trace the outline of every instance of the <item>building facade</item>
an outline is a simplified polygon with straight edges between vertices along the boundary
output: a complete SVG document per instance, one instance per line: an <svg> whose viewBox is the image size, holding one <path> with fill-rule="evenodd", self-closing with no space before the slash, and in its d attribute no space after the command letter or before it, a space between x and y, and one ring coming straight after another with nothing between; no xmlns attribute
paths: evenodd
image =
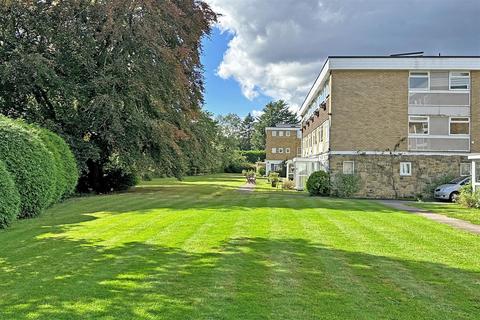
<svg viewBox="0 0 480 320"><path fill-rule="evenodd" d="M302 189L310 173L317 170L328 170L334 179L336 174L357 174L360 178L360 190L355 196L379 198L414 197L424 192L427 185L446 175L453 176L470 175L470 164L467 157L472 153L480 152L480 57L454 57L395 56L391 57L329 57L300 109L302 133L302 156L292 160L289 165L295 173L297 189Z"/></svg>
<svg viewBox="0 0 480 320"><path fill-rule="evenodd" d="M265 129L266 133L266 157L265 162L267 175L272 171L276 171L280 172L287 161L302 155L301 150L301 133L300 126L294 125L279 124L274 127L268 127Z"/></svg>

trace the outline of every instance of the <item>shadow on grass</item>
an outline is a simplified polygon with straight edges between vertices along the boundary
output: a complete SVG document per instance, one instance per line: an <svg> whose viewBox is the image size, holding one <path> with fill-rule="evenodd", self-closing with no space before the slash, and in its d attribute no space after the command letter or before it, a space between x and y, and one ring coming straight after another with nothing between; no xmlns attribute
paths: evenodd
<svg viewBox="0 0 480 320"><path fill-rule="evenodd" d="M474 319L480 311L480 273L450 267L435 263L404 260L361 253L344 251L297 239L235 238L205 252L191 252L180 249L136 242L127 243L121 247L107 248L84 242L58 238L36 240L35 251L0 253L0 319L100 319L307 319Z"/></svg>

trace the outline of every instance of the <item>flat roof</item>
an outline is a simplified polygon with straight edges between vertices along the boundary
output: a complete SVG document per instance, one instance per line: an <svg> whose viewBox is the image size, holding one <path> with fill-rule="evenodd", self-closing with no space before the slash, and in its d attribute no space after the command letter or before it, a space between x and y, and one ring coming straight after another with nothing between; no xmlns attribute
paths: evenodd
<svg viewBox="0 0 480 320"><path fill-rule="evenodd" d="M416 55L409 56L396 55L392 56L329 56L326 60L320 72L304 100L297 114L303 116L311 102L327 80L330 74L331 70L464 70L468 71L473 70L480 70L480 56L422 56Z"/></svg>

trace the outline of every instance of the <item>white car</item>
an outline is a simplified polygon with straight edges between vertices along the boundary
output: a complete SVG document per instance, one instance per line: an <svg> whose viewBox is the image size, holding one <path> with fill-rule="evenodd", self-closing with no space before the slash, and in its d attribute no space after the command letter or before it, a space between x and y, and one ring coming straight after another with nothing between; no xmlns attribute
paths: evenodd
<svg viewBox="0 0 480 320"><path fill-rule="evenodd" d="M434 199L449 200L455 202L460 192L460 188L470 182L470 177L460 177L453 180L446 184L441 185L436 188L434 192Z"/></svg>

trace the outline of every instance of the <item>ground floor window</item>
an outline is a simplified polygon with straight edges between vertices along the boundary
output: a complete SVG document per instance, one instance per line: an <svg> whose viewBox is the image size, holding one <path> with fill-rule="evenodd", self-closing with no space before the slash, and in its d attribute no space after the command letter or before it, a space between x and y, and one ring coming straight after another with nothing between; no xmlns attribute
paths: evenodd
<svg viewBox="0 0 480 320"><path fill-rule="evenodd" d="M354 174L354 161L343 161L343 174Z"/></svg>
<svg viewBox="0 0 480 320"><path fill-rule="evenodd" d="M400 175L403 176L411 176L412 172L412 167L411 162L401 162L400 165Z"/></svg>
<svg viewBox="0 0 480 320"><path fill-rule="evenodd" d="M471 172L471 164L469 163L461 163L460 166L460 175L463 176L470 176Z"/></svg>

